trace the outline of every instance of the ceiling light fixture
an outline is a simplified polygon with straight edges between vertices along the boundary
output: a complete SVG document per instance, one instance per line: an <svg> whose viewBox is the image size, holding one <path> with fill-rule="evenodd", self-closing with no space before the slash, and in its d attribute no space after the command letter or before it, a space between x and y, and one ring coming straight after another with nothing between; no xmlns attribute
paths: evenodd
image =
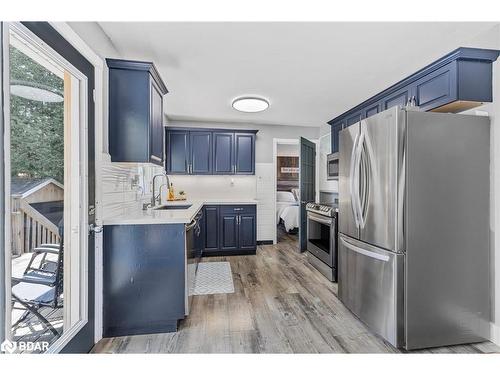
<svg viewBox="0 0 500 375"><path fill-rule="evenodd" d="M269 102L265 99L257 97L241 97L233 100L232 107L237 110L243 112L251 113L260 112L266 110L269 106Z"/></svg>

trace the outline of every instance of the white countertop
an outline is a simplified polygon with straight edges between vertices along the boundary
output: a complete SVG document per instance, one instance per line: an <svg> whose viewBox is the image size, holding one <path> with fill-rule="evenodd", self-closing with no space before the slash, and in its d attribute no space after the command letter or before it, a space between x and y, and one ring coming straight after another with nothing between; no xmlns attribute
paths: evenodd
<svg viewBox="0 0 500 375"><path fill-rule="evenodd" d="M159 209L151 209L143 210L139 207L107 217L102 220L102 225L123 225L146 224L175 224L190 223L201 208L205 205L234 205L257 204L257 200L253 199L245 199L241 200L229 199L205 199L201 200L173 201L161 206L191 205L191 207L184 209L163 210Z"/></svg>

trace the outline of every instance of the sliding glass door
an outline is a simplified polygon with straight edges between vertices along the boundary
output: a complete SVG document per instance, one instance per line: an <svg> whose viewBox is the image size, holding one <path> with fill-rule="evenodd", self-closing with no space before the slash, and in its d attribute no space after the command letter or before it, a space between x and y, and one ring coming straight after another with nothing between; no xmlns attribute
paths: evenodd
<svg viewBox="0 0 500 375"><path fill-rule="evenodd" d="M6 352L35 352L86 351L93 345L94 253L94 239L89 227L94 221L94 145L92 92L93 88L93 67L46 22L3 24L3 107L5 177L3 183L3 196L5 207L4 255L5 263L3 279L5 334L5 340L2 349Z"/></svg>

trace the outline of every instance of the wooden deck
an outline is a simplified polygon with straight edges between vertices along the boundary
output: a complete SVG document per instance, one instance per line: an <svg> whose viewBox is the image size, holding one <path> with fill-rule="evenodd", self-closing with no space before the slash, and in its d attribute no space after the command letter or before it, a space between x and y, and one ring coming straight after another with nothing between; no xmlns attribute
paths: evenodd
<svg viewBox="0 0 500 375"><path fill-rule="evenodd" d="M49 342L49 347L56 339L55 335L43 325L40 323L39 319L32 314L29 314L24 321L17 326L12 332L12 339L17 342L21 341L28 342ZM63 309L59 308L55 309L47 307L43 307L39 312L61 333L63 329ZM27 253L12 259L12 276L21 277L32 255ZM24 310L12 309L12 323L16 322L23 314Z"/></svg>
<svg viewBox="0 0 500 375"><path fill-rule="evenodd" d="M298 253L296 236L280 232L280 240L277 245L259 246L256 256L242 256L203 258L203 262L228 261L231 265L235 292L230 294L202 295L194 297L190 316L181 322L177 333L130 336L102 339L93 349L93 353L401 353L369 330L337 299L337 284L328 281L308 263L305 254ZM417 353L499 353L500 347L488 342L478 344L454 346L417 351Z"/></svg>

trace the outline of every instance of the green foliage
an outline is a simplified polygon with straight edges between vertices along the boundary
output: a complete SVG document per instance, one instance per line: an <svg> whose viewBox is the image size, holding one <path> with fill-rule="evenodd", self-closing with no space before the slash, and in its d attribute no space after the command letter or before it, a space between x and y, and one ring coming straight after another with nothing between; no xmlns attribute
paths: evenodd
<svg viewBox="0 0 500 375"><path fill-rule="evenodd" d="M62 183L64 179L64 102L54 103L46 103L11 95L11 175L25 174L29 177L34 178L51 177ZM19 80L46 85L63 92L64 84L63 80L15 48L10 46L10 80Z"/></svg>

